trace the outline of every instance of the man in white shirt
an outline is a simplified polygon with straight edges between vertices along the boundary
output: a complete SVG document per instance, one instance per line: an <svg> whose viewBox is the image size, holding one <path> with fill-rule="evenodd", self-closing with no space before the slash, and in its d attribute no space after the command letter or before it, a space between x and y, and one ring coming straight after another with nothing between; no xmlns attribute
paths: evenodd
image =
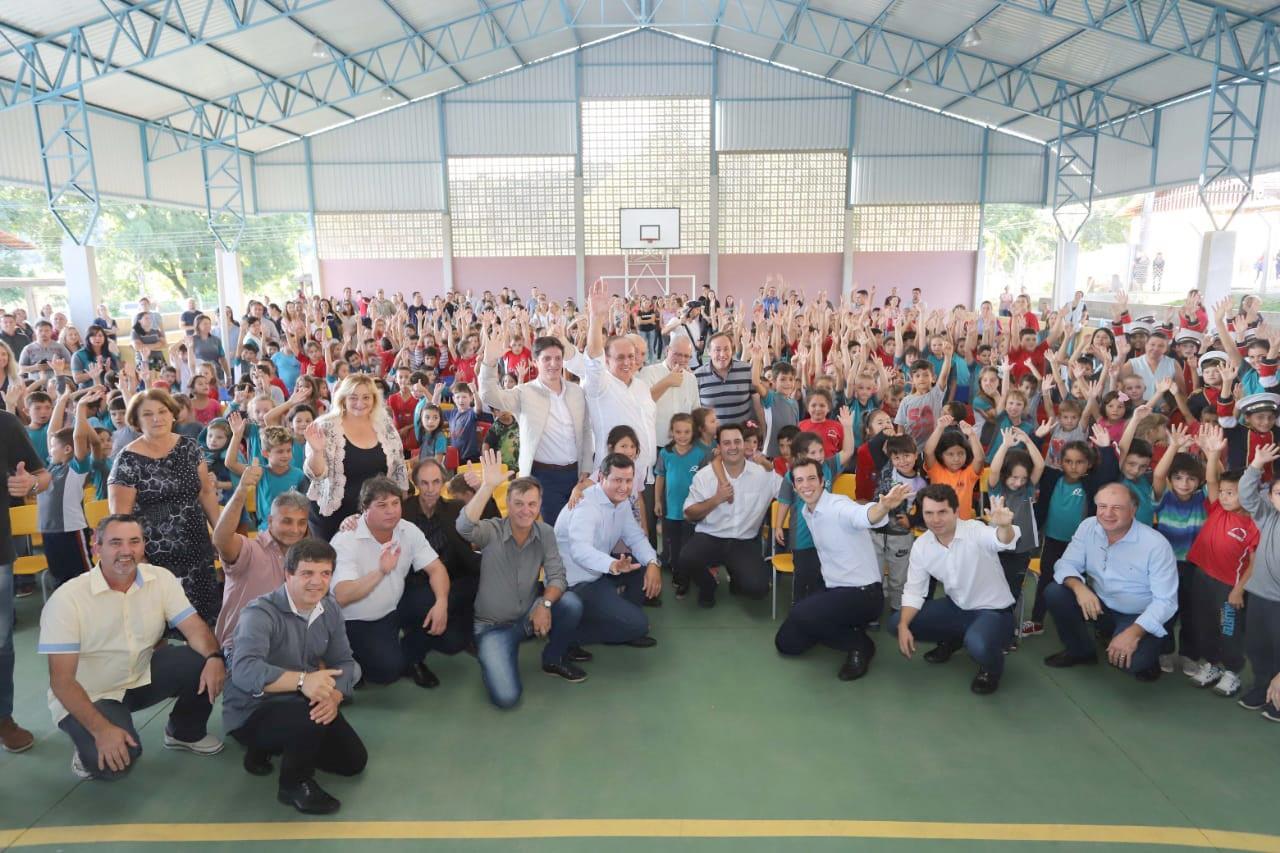
<svg viewBox="0 0 1280 853"><path fill-rule="evenodd" d="M420 687L436 687L440 681L424 662L427 651L437 643L448 628L449 577L446 569L418 526L402 519L402 490L389 477L379 476L367 479L360 489L361 514L353 530L339 532L331 542L338 556L333 577L333 593L343 612L352 652L368 682L387 684L408 673ZM467 626L454 626L464 632Z"/></svg>
<svg viewBox="0 0 1280 853"><path fill-rule="evenodd" d="M715 605L716 580L711 572L711 566L724 565L731 578L730 592L758 599L769 594L770 574L763 560L759 534L765 514L778 493L782 480L778 474L747 459L742 429L739 424L721 424L717 431L717 444L723 464L723 479L716 465L708 465L694 475L684 506L685 520L695 525L693 534L683 546L673 572L678 596L682 595L691 581L699 587L698 604L709 609Z"/></svg>
<svg viewBox="0 0 1280 853"><path fill-rule="evenodd" d="M643 610L644 597L656 597L661 591L661 574L656 552L647 540L634 514L631 501L634 472L634 461L616 452L606 457L601 467L602 482L587 489L576 506L561 513L555 531L570 590L582 600L583 612L575 637L575 648L570 651L570 660L581 659L578 647L599 643L651 647L657 642L648 635L649 625ZM615 559L611 550L621 540L631 552Z"/></svg>
<svg viewBox="0 0 1280 853"><path fill-rule="evenodd" d="M670 442L670 424L672 416L678 413L689 414L699 406L699 390L697 381L689 367L693 354L693 342L682 332L678 332L672 336L663 361L648 365L639 371L640 378L646 381L656 390L661 390L661 395L656 399L655 422L655 453ZM644 502L651 544L656 541L657 520L653 513L654 499L653 484L645 484Z"/></svg>
<svg viewBox="0 0 1280 853"><path fill-rule="evenodd" d="M806 457L794 463L791 472L794 488L804 502L802 512L818 553L824 588L793 604L789 614L775 636L775 647L783 655L800 655L819 643L846 653L846 659L838 673L839 680L852 681L865 675L876 648L865 627L880 618L884 603L881 571L868 530L884 525L890 511L909 497L912 489L906 484L898 484L873 504L857 504L845 496L825 492L822 462Z"/></svg>
<svg viewBox="0 0 1280 853"><path fill-rule="evenodd" d="M998 687L1004 664L1003 648L1014 629L1013 599L997 553L1014 549L1020 531L1013 523L1013 511L1005 506L1002 498L992 498L989 526L977 520L960 520L957 513L959 502L955 492L949 485L935 484L922 489L917 497L927 530L912 546L901 610L890 615L887 630L897 633L900 652L909 659L915 651L915 637L939 644L924 656L927 663L944 663L963 645L980 667L970 689L980 695L993 693ZM946 597L926 600L931 576L945 587Z"/></svg>
<svg viewBox="0 0 1280 853"><path fill-rule="evenodd" d="M586 398L581 387L563 379L564 347L555 337L540 337L534 340L532 351L538 370L537 378L506 391L500 386L497 364L506 348L503 335L494 335L485 342L479 369L480 399L492 410L510 412L516 416L520 441L518 462L519 476L534 476L542 486L542 511L544 521L553 526L579 478L591 476L593 454Z"/></svg>

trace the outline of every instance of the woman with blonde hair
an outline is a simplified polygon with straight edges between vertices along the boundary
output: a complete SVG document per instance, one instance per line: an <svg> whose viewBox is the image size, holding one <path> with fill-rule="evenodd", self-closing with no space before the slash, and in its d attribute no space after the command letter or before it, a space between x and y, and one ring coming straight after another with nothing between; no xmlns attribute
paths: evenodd
<svg viewBox="0 0 1280 853"><path fill-rule="evenodd" d="M341 381L334 393L330 411L313 422L306 430L307 443L304 472L312 481L307 495L312 500L311 525L313 535L328 541L335 535L342 520L358 511L358 496L362 483L372 476L387 475L403 489L409 488L402 441L384 403L383 396L371 376L353 373Z"/></svg>
<svg viewBox="0 0 1280 853"><path fill-rule="evenodd" d="M0 340L0 408L5 408L3 401L3 395L7 395L11 388L22 387L17 370L17 360L9 346Z"/></svg>

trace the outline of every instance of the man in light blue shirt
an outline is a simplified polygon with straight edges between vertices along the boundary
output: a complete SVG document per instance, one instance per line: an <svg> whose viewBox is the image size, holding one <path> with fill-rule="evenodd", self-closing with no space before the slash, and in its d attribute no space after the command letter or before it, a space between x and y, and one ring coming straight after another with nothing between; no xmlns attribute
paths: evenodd
<svg viewBox="0 0 1280 853"><path fill-rule="evenodd" d="M562 511L555 525L556 539L564 562L568 587L582 600L583 611L569 659L586 660L590 655L579 647L592 643L623 644L650 648L657 643L648 633L648 621L643 611L644 597L655 597L661 592L661 576L657 555L638 523L632 503L635 464L630 458L617 453L608 455L601 464L602 482L586 490L579 505ZM620 540L631 552L617 559L612 552Z"/></svg>
<svg viewBox="0 0 1280 853"><path fill-rule="evenodd" d="M1096 516L1083 521L1054 570L1055 581L1046 588L1045 599L1065 649L1045 659L1046 665L1058 668L1098 662L1087 620L1096 622L1103 631L1112 635L1106 651L1109 663L1134 674L1141 681L1155 681L1160 675L1158 660L1162 642L1177 611L1178 576L1174 553L1164 536L1136 520L1137 498L1123 483L1112 483L1100 489L1095 498Z"/></svg>

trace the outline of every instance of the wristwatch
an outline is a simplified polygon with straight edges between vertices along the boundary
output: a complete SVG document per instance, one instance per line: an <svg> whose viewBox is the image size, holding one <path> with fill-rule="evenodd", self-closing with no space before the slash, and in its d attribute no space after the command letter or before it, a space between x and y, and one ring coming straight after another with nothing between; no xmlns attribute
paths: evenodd
<svg viewBox="0 0 1280 853"><path fill-rule="evenodd" d="M306 673L301 671L300 670L296 687L297 692L302 693Z"/></svg>
<svg viewBox="0 0 1280 853"><path fill-rule="evenodd" d="M541 606L547 609L551 609L552 605L550 601L545 598L539 599Z"/></svg>

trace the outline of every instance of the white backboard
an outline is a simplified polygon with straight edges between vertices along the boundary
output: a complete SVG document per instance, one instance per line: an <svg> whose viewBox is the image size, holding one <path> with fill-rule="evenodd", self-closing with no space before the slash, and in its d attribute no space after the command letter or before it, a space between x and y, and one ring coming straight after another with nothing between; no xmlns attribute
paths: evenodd
<svg viewBox="0 0 1280 853"><path fill-rule="evenodd" d="M680 248L680 208L675 208L619 208L620 248L624 250L671 250ZM644 238L656 238L651 241Z"/></svg>

